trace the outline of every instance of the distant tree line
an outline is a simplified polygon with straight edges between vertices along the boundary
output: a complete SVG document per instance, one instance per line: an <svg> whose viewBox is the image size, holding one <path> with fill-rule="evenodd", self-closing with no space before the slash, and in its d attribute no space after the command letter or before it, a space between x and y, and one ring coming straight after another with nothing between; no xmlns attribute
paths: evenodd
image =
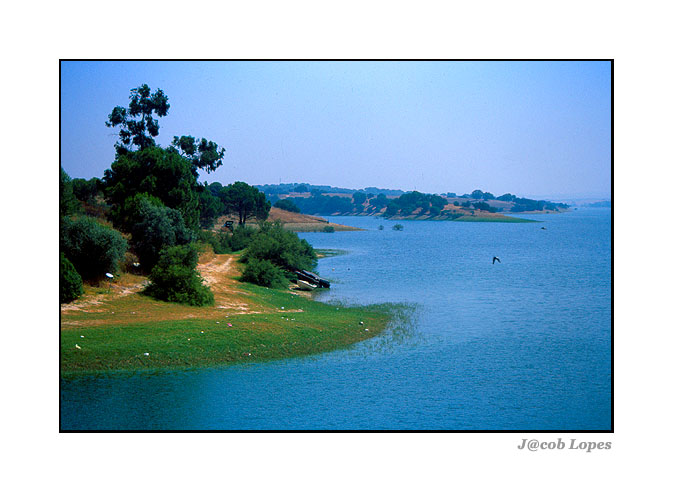
<svg viewBox="0 0 673 492"><path fill-rule="evenodd" d="M432 216L440 215L444 206L448 204L448 200L440 195L425 194L415 191L403 195L391 201L388 204L384 215L390 217L398 215L406 216L417 213L422 215L428 213Z"/></svg>

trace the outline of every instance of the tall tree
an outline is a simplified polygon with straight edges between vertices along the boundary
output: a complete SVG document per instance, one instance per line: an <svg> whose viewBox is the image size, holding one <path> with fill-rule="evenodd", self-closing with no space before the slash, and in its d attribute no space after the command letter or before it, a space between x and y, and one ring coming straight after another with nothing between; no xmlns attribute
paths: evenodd
<svg viewBox="0 0 673 492"><path fill-rule="evenodd" d="M233 212L238 214L239 218L239 225L244 225L247 219L252 216L256 217L259 220L267 220L271 205L264 194L259 191L258 189L243 182L238 181L224 188L221 195L227 213Z"/></svg>
<svg viewBox="0 0 673 492"><path fill-rule="evenodd" d="M130 101L128 108L116 106L108 116L107 127L120 127L119 134L120 141L115 146L118 153L124 153L132 150L130 146L134 145L141 150L155 145L154 137L158 136L159 130L158 119L154 118L154 113L158 117L166 116L170 107L167 97L160 88L152 94L148 85L144 84L139 87L132 89L129 97Z"/></svg>
<svg viewBox="0 0 673 492"><path fill-rule="evenodd" d="M202 169L209 173L215 170L222 165L222 159L224 158L225 148L219 148L217 143L208 140L204 138L197 142L195 138L191 136L183 136L179 137L175 136L172 143L172 148L176 149L179 153L191 160L193 172L196 174L198 169Z"/></svg>
<svg viewBox="0 0 673 492"><path fill-rule="evenodd" d="M197 229L199 224L199 185L191 170L191 163L185 158L175 152L171 152L158 146L118 156L109 169L104 172L105 197L112 206L112 218L115 223L123 226L123 217L118 216L122 212L125 201L139 193L144 193L158 198L166 206L180 211L188 228Z"/></svg>

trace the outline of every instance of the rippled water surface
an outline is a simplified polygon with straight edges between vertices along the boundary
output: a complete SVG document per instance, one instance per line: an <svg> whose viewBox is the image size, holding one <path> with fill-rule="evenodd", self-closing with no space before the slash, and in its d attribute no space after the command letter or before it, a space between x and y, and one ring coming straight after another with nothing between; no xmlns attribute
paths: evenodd
<svg viewBox="0 0 673 492"><path fill-rule="evenodd" d="M211 369L80 378L61 381L61 428L66 429L353 429L610 430L611 423L611 211L598 209L535 217L543 223L475 223L402 221L403 231L392 231L393 222L369 217L330 218L336 222L365 228L365 232L308 233L302 234L314 247L346 250L349 254L320 259L318 273L332 280L332 288L318 295L319 300L353 303L403 302L415 305L411 319L388 330L385 334L345 350L303 358ZM492 264L492 256L498 256L503 262Z"/></svg>

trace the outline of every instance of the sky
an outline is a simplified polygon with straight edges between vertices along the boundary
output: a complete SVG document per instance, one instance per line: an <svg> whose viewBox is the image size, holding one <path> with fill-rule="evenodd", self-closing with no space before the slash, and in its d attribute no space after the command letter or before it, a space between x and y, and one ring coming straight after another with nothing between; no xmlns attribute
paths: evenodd
<svg viewBox="0 0 673 492"><path fill-rule="evenodd" d="M147 83L153 91L160 87L169 98L169 115L159 119L160 133L156 143L166 147L174 136L189 135L214 141L226 149L224 164L213 173L201 173L201 181L228 183L243 181L257 185L302 182L358 189L370 186L428 193L469 193L477 188L497 195L508 193L534 198L609 198L611 194L611 63L582 61L573 62L363 61L204 61L113 62L61 61L61 165L72 178L100 177L114 160L115 129L105 127L107 116L115 106L127 106L131 89Z"/></svg>

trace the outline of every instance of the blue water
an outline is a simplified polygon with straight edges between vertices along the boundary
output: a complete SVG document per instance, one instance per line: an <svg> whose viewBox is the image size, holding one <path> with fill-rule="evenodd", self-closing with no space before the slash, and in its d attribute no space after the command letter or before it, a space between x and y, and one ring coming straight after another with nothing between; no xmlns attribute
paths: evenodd
<svg viewBox="0 0 673 492"><path fill-rule="evenodd" d="M403 221L403 231L392 231L393 222L371 217L330 218L335 222L362 227L366 232L302 233L314 247L346 250L349 254L320 260L318 273L332 280L332 288L317 296L324 302L369 303L396 302L411 303L410 318L393 326L382 335L345 350L303 358L211 369L80 378L61 381L61 429L290 429L607 430L611 427L611 224L610 210L590 209L537 217L542 223L474 223ZM498 256L503 262L492 264L492 256Z"/></svg>

